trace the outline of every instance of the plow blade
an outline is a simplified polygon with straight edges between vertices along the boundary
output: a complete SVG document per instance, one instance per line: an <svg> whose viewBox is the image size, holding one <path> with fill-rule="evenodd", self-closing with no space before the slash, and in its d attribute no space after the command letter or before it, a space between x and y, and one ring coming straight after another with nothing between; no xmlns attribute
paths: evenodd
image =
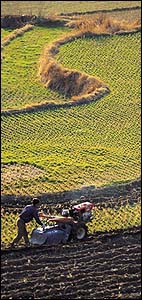
<svg viewBox="0 0 142 300"><path fill-rule="evenodd" d="M62 243L66 243L68 240L71 230L71 226L67 225L66 224L64 229L62 229L55 225L56 226L48 227L43 231L43 229L41 228L34 229L32 232L30 240L30 243L34 245L41 245L43 244L54 245Z"/></svg>
<svg viewBox="0 0 142 300"><path fill-rule="evenodd" d="M30 243L34 245L41 245L45 243L47 238L46 232L44 232L42 228L36 228L38 229L34 229L32 232L30 240Z"/></svg>

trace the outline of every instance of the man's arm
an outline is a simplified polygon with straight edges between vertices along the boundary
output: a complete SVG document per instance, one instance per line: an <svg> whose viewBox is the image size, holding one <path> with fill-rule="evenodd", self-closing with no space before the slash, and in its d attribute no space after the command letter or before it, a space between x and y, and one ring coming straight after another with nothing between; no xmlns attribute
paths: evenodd
<svg viewBox="0 0 142 300"><path fill-rule="evenodd" d="M36 210L33 214L33 216L38 224L42 226L43 226L43 224L40 220L38 214L38 212Z"/></svg>

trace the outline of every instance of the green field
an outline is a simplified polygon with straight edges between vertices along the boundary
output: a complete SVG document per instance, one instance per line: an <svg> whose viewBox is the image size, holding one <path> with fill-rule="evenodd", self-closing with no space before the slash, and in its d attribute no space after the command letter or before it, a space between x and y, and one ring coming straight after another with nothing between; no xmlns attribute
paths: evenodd
<svg viewBox="0 0 142 300"><path fill-rule="evenodd" d="M91 38L83 37L72 42L62 45L56 59L65 67L85 72L90 75L97 76L109 86L110 93L96 102L90 103L80 106L49 109L32 113L19 114L6 116L2 115L2 149L1 153L2 169L2 194L29 195L34 195L51 192L58 192L66 190L79 189L83 186L93 185L98 186L107 185L137 179L140 175L140 58L140 52L141 33L137 33L118 36L116 35L109 37L103 36ZM72 30L65 27L48 28L44 27L35 27L31 31L25 32L23 36L19 36L4 48L1 74L2 80L2 110L20 109L25 107L48 102L61 104L70 101L65 96L44 87L37 76L40 56L45 45L60 38L64 34ZM8 31L2 28L2 39L8 35ZM87 4L91 6L91 1L85 5L86 12L88 9ZM108 1L111 6L118 1ZM105 2L94 2L98 5L105 4ZM124 2L123 4L131 3L136 1Z"/></svg>
<svg viewBox="0 0 142 300"><path fill-rule="evenodd" d="M58 54L53 58L65 68L76 70L98 78L109 87L110 93L97 100L86 104L71 106L59 105L68 103L71 99L64 95L44 87L38 76L40 57L45 47L58 40L68 33L73 34L72 29L54 25L54 27L41 27L37 26L12 40L9 35L15 30L1 28L2 43L9 38L9 44L4 46L2 51L1 78L1 113L1 193L7 197L11 195L19 200L18 196L42 196L57 193L68 191L82 190L87 187L100 187L129 182L140 177L141 145L141 124L140 120L141 110L141 70L140 66L141 54L141 32L107 36L103 35L77 38L71 42L67 42L60 47ZM110 10L116 8L140 6L141 1L32 1L28 2L22 1L2 1L2 14L34 14L46 16L56 13L66 13L92 11L104 9ZM133 204L129 204L129 194L126 198L127 204L117 205L117 198L114 209L106 206L102 209L101 204L95 208L92 221L88 226L90 233L123 229L134 226L139 226L141 221L140 202ZM7 210L2 208L2 247L7 247L16 234L16 224L19 208ZM140 9L129 11L118 11L111 12L111 17L117 15L118 19L133 20L140 14ZM46 103L57 104L42 110L37 108L32 112L23 112L22 109ZM35 221L27 226L30 233L36 225ZM18 113L12 113L15 109ZM110 12L105 15L109 16Z"/></svg>
<svg viewBox="0 0 142 300"><path fill-rule="evenodd" d="M101 78L109 85L111 90L110 94L96 102L80 106L68 108L63 108L13 116L2 116L2 151L1 153L3 166L2 171L2 193L19 194L37 194L74 189L93 184L97 186L119 182L123 182L134 179L140 176L140 33L123 36L105 37L94 39L87 38L75 41L67 45L62 46L57 59L65 65L69 67L74 67L90 74L96 74ZM7 163L12 164L8 172L6 168ZM33 34L32 31L24 34L29 36ZM23 167L23 173L18 174L21 167ZM20 89L17 98L20 102ZM31 52L27 45L27 53ZM12 176L13 172L20 176ZM25 70L27 69L25 59ZM31 171L27 170L28 165ZM29 97L33 103L33 98ZM23 91L25 86L23 83Z"/></svg>
<svg viewBox="0 0 142 300"><path fill-rule="evenodd" d="M3 39L9 35L12 31L11 29L5 29L1 28L1 39Z"/></svg>
<svg viewBox="0 0 142 300"><path fill-rule="evenodd" d="M38 66L40 55L43 48L47 43L57 39L60 36L70 30L67 28L44 28L36 27L32 30L24 33L24 35L13 40L2 52L5 57L2 63L1 77L2 79L2 91L1 89L2 104L1 109L3 110L19 108L27 106L27 105L36 104L47 102L56 102L57 99L60 103L64 102L63 96L60 96L56 93L46 89L41 84L38 78L37 79ZM3 35L8 32L3 29Z"/></svg>
<svg viewBox="0 0 142 300"><path fill-rule="evenodd" d="M3 257L2 274L2 299L9 299L56 299L85 298L117 299L140 298L140 255L141 193L141 164L141 40L140 23L141 1L1 1L2 15L21 15L28 14L49 17L50 21L40 18L32 18L33 24L22 23L24 18L2 18L2 24L11 21L11 28L1 29L1 194L1 248ZM40 198L39 217L45 225L55 225L54 221L49 221L43 213L49 217L61 215L62 208L68 209L85 201L93 202L92 216L86 224L88 228L88 236L82 241L75 238L76 225L83 224L82 216L73 226L73 239L58 245L53 237L54 244L50 246L50 239L42 246L32 246L27 250L23 237L14 250L11 243L17 234L17 221L24 205L29 205L33 197ZM29 239L32 231L40 225L34 219L26 225ZM76 15L60 15L74 12L89 13L84 16ZM77 31L68 25L74 23L81 25ZM97 10L108 10L102 14ZM128 25L122 20L129 21ZM61 224L60 229L66 227ZM125 10L126 7L134 9Z"/></svg>
<svg viewBox="0 0 142 300"><path fill-rule="evenodd" d="M25 14L47 16L50 14L62 13L83 12L89 11L106 10L110 10L116 8L134 7L138 6L141 7L141 1L1 1L1 13L2 15L6 15L10 14L12 15L21 14Z"/></svg>

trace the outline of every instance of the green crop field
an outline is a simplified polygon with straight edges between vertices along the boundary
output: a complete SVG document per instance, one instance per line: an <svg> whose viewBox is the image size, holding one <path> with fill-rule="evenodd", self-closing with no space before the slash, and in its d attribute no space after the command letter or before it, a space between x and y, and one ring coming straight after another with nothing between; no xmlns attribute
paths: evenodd
<svg viewBox="0 0 142 300"><path fill-rule="evenodd" d="M140 178L141 174L140 164L141 160L141 63L140 1L2 1L2 25L1 34L1 193L1 245L3 257L2 299L39 298L73 298L77 299L81 297L118 298L140 297L140 250L141 198ZM32 246L26 250L23 236L14 250L10 245L17 233L17 221L24 206L30 204L34 196L40 199L39 217L45 225L56 225L56 222L46 219L43 212L49 217L61 215L63 208L69 209L85 201L93 202L92 216L86 224L89 232L83 241L73 239L59 245L50 245L50 240L41 247ZM34 218L26 227L29 239L33 230L39 226ZM19 15L38 15L29 19L31 23ZM80 216L76 225L81 225L84 221ZM81 14L71 15L74 11ZM98 10L107 10L103 14ZM64 258L67 254L69 263ZM46 260L46 268L42 266ZM11 280L11 270L13 275Z"/></svg>
<svg viewBox="0 0 142 300"><path fill-rule="evenodd" d="M106 82L112 92L96 102L81 106L66 108L59 108L38 112L7 116L2 116L2 194L30 195L74 189L93 184L98 186L131 180L140 176L140 33L120 36L77 39L71 43L62 46L56 58L65 66L86 72L91 75L96 75ZM64 97L45 88L36 77L39 57L44 44L59 37L61 29L37 28L25 33L22 37L18 37L7 46L4 51L5 58L2 64L2 109L18 108L46 101L61 103L68 100ZM36 39L37 43L32 42Z"/></svg>
<svg viewBox="0 0 142 300"><path fill-rule="evenodd" d="M57 98L59 103L64 101L63 97L56 93L48 89L48 90L43 87L37 78L38 64L41 52L45 44L52 41L57 39L61 35L65 32L69 32L69 28L45 28L35 27L34 30L28 31L30 32L25 32L23 36L18 37L14 40L3 50L3 54L5 58L2 63L1 77L2 79L2 88L1 92L2 102L2 110L12 109L24 107L29 105L42 103L45 102L54 102ZM2 30L3 34L7 34L7 30Z"/></svg>
<svg viewBox="0 0 142 300"><path fill-rule="evenodd" d="M8 36L12 31L11 29L5 29L1 28L1 37L2 39Z"/></svg>
<svg viewBox="0 0 142 300"><path fill-rule="evenodd" d="M134 7L138 6L141 7L141 1L87 1L28 1L1 1L1 14L4 15L9 14L13 15L20 14L31 14L46 16L49 14L58 13L63 13L82 12L90 11L105 10L110 10L116 8Z"/></svg>

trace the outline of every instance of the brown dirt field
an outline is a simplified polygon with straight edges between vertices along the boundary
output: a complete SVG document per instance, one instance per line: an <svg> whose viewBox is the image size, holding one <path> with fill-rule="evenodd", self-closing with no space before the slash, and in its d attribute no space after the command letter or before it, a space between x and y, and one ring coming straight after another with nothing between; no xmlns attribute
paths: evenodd
<svg viewBox="0 0 142 300"><path fill-rule="evenodd" d="M140 258L141 249L140 242L141 232L139 227L125 230L121 230L109 233L105 232L100 233L90 236L83 242L71 243L66 245L62 245L46 247L44 246L32 249L2 251L1 262L1 298L4 299L119 299L140 299L141 291L141 256Z"/></svg>
<svg viewBox="0 0 142 300"><path fill-rule="evenodd" d="M125 229L121 229L110 232L97 232L87 237L86 240L79 242L71 242L65 245L46 246L27 248L7 249L1 250L1 298L4 299L141 299L141 226ZM102 207L124 205L128 202L133 203L140 201L141 189L140 184L141 180L113 187L106 187L95 191L95 197L92 189L83 189L84 197L86 194L86 199L93 201L97 206ZM64 194L63 198L50 199L51 209L58 210L60 205L68 205L74 201L79 202L79 200L72 198L69 202L69 194ZM18 206L12 200L11 202L11 209ZM8 206L4 209L10 210L10 200Z"/></svg>

